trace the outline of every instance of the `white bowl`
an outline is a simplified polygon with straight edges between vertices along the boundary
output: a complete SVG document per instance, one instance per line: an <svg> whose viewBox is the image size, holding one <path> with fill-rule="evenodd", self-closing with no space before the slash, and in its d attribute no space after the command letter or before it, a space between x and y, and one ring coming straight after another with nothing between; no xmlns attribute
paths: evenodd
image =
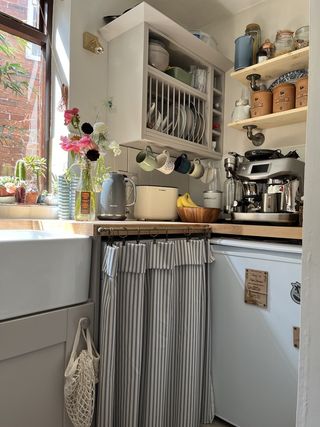
<svg viewBox="0 0 320 427"><path fill-rule="evenodd" d="M158 69L161 71L165 71L167 68L169 64L169 54L167 50L159 44L150 42L149 45L149 64Z"/></svg>
<svg viewBox="0 0 320 427"><path fill-rule="evenodd" d="M11 204L15 203L15 196L4 196L0 197L0 204Z"/></svg>

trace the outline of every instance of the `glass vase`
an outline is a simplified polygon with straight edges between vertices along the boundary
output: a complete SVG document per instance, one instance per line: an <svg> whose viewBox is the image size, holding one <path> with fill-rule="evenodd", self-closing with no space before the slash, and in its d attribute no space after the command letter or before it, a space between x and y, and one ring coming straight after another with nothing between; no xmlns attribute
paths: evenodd
<svg viewBox="0 0 320 427"><path fill-rule="evenodd" d="M96 206L95 196L92 179L91 161L87 160L84 160L81 165L80 172L80 177L78 186L76 194L75 209L75 220L80 221L91 221L95 220Z"/></svg>

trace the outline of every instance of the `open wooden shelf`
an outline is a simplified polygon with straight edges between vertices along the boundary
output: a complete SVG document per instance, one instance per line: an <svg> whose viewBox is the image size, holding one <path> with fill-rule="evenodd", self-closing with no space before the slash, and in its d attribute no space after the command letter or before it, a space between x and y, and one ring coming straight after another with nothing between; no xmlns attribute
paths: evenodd
<svg viewBox="0 0 320 427"><path fill-rule="evenodd" d="M251 74L261 74L261 80L264 81L274 79L287 72L299 69L303 69L308 68L309 56L309 46L304 48L285 54L279 56L263 62L231 73L231 77L237 80L246 85L248 84L247 76Z"/></svg>
<svg viewBox="0 0 320 427"><path fill-rule="evenodd" d="M288 125L301 122L305 122L307 117L307 107L301 107L281 112L243 120L235 122L229 123L228 126L235 129L242 130L243 126L250 125L256 125L260 129L265 129Z"/></svg>

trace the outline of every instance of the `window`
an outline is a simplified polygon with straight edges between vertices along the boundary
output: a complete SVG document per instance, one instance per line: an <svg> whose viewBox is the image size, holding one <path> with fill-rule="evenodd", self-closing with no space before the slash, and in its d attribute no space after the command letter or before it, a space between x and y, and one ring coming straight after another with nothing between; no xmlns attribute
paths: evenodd
<svg viewBox="0 0 320 427"><path fill-rule="evenodd" d="M49 38L51 31L53 0L0 0L0 175L13 175L16 161L27 155L37 155L48 158L49 131L49 119L50 63L50 47Z"/></svg>

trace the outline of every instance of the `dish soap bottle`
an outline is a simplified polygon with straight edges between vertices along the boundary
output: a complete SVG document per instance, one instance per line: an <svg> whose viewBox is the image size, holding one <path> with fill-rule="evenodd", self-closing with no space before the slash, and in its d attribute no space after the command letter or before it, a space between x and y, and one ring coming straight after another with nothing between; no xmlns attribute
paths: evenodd
<svg viewBox="0 0 320 427"><path fill-rule="evenodd" d="M81 167L80 178L76 194L75 207L75 220L80 221L91 221L95 220L95 203L95 193L93 188L91 172L91 161L85 160Z"/></svg>

